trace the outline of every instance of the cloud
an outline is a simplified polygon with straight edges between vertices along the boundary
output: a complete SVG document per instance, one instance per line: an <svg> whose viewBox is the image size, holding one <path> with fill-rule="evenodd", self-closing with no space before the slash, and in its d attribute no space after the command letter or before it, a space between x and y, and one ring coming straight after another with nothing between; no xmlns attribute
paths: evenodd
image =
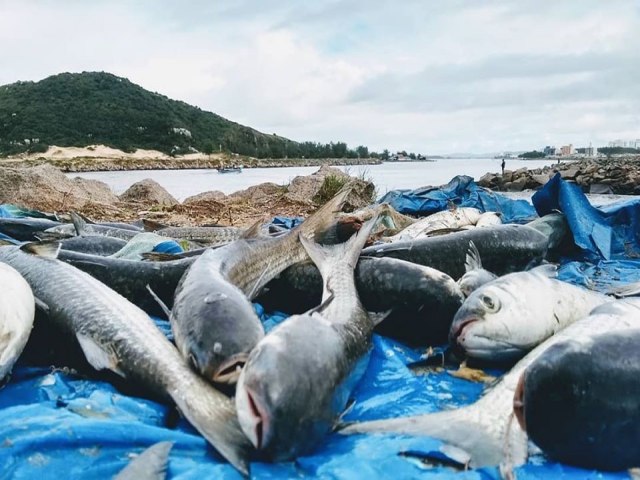
<svg viewBox="0 0 640 480"><path fill-rule="evenodd" d="M535 148L547 143L602 144L613 138L640 137L640 66L640 3L629 0L566 0L541 4L536 0L522 0L517 2L457 0L446 1L332 0L305 2L242 0L213 2L196 0L184 3L150 0L138 1L29 0L18 2L0 2L0 42L11 47L0 49L0 85L19 80L37 80L62 71L108 71L126 77L148 89L182 100L261 130L299 140L343 140L352 145L364 144L376 149L406 149L429 153Z"/></svg>

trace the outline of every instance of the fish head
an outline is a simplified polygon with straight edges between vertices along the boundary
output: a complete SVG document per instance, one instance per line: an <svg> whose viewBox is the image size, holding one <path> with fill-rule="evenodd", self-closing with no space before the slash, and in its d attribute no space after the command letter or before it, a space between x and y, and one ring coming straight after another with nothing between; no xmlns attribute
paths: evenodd
<svg viewBox="0 0 640 480"><path fill-rule="evenodd" d="M330 428L334 418L331 414L331 402L327 396L332 394L331 374L325 374L333 364L332 360L339 354L340 341L333 329L324 325L313 325L317 320L307 314L292 317L268 334L252 352L238 380L235 399L239 422L243 431L260 454L272 460L290 460L316 445Z"/></svg>
<svg viewBox="0 0 640 480"><path fill-rule="evenodd" d="M180 349L196 371L212 382L222 384L235 384L251 351L264 336L264 331L252 305L240 290L230 285L220 285L207 294L198 298L198 302L187 305L188 311L181 311L183 316L189 316L189 326L185 328L182 339L175 338L180 345Z"/></svg>
<svg viewBox="0 0 640 480"><path fill-rule="evenodd" d="M527 351L522 344L521 335L526 335L527 325L535 324L535 319L530 318L536 314L535 308L527 307L523 299L515 295L508 285L503 285L499 282L491 282L472 292L459 309L455 316L449 332L449 341L454 350L466 357L478 358L483 360L498 361L508 360L520 356Z"/></svg>

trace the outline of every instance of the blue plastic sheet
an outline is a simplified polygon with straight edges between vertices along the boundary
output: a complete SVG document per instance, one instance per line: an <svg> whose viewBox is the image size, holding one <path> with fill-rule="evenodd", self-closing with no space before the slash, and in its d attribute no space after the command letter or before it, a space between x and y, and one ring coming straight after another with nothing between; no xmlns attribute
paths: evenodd
<svg viewBox="0 0 640 480"><path fill-rule="evenodd" d="M110 478L129 462L130 456L159 441L174 441L168 469L169 478L200 480L204 478L237 479L242 477L218 456L186 421L171 422L175 415L171 407L146 399L125 395L110 384L95 377L85 378L66 371L18 363L10 381L0 392L0 463L3 477L53 479ZM438 455L441 443L429 438L398 435L364 435L346 436L330 433L316 451L287 464L251 463L253 478L325 478L358 479L365 478L500 479L497 469L491 468L456 473L446 467L426 468L416 457ZM459 407L474 402L482 393L482 385L454 377L442 369L431 369L418 375L406 366L418 360L424 352L376 335L367 370L353 392L354 403L342 418L345 422L397 417ZM441 192L429 190L427 194L389 192L397 200L396 209L411 213L426 213L447 207L447 200L462 205L502 211L507 219L529 219L536 214L532 207L480 189L466 177L457 177ZM628 257L608 260L600 255L606 246L590 233L578 257L565 259L559 273L561 279L602 290L614 285L640 279L640 260ZM538 204L562 210L573 219L570 224L575 237L585 232L580 219L593 216L603 220L602 225L614 231L612 245L617 245L616 234L626 239L635 222L636 202L593 211L573 188L556 179L539 197ZM539 454L515 471L517 478L602 479L627 478L627 473L613 474L582 470L551 462ZM264 311L257 303L255 308L268 331L287 318L284 314ZM167 320L154 319L159 328L171 339L171 331ZM297 222L279 217L278 225L290 228ZM416 203L413 212L402 207ZM590 254L595 261L584 261Z"/></svg>
<svg viewBox="0 0 640 480"><path fill-rule="evenodd" d="M28 217L35 218L45 218L51 220L59 220L55 215L45 213L11 204L2 204L0 207L0 218L24 218Z"/></svg>
<svg viewBox="0 0 640 480"><path fill-rule="evenodd" d="M400 213L422 216L426 216L439 211L447 209L451 203L461 207L470 207L479 208L482 212L489 211L501 212L504 223L525 223L537 217L536 211L527 200L516 200L510 199L505 196L480 187L468 176L456 176L444 187L429 187L413 190L393 190L384 195L378 202L383 203L388 203Z"/></svg>
<svg viewBox="0 0 640 480"><path fill-rule="evenodd" d="M172 240L168 240L158 244L153 248L153 252L172 254L176 254L180 253L184 251L182 247L176 241Z"/></svg>

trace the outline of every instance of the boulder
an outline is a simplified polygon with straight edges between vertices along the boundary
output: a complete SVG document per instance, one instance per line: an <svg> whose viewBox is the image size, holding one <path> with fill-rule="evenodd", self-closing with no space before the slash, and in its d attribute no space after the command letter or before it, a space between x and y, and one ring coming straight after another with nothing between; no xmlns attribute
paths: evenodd
<svg viewBox="0 0 640 480"><path fill-rule="evenodd" d="M171 206L179 204L179 203L172 195L168 193L166 189L152 179L145 179L131 185L124 193L119 196L120 200L126 202L139 203L147 205L156 204L166 206Z"/></svg>
<svg viewBox="0 0 640 480"><path fill-rule="evenodd" d="M507 191L522 191L527 183L527 178L523 176L511 182L508 182L504 184L504 190Z"/></svg>
<svg viewBox="0 0 640 480"><path fill-rule="evenodd" d="M223 192L217 191L209 191L191 196L185 199L183 202L184 205L196 204L216 202L220 202L226 198L226 196Z"/></svg>
<svg viewBox="0 0 640 480"><path fill-rule="evenodd" d="M12 203L44 211L62 211L82 209L88 205L113 206L119 199L105 183L94 180L90 180L79 178L71 179L55 167L45 164L39 166L24 168L14 168L0 167L0 203Z"/></svg>

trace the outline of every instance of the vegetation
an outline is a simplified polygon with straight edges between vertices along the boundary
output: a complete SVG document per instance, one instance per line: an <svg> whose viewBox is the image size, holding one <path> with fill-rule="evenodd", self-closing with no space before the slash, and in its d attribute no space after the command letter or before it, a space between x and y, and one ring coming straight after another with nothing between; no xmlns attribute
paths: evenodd
<svg viewBox="0 0 640 480"><path fill-rule="evenodd" d="M314 201L319 204L323 204L335 196L345 185L349 181L349 177L345 176L331 175L327 175L324 179L322 184L320 188L315 196Z"/></svg>
<svg viewBox="0 0 640 480"><path fill-rule="evenodd" d="M546 154L544 152L540 152L535 150L523 153L519 155L518 154L518 158L532 159L539 158L545 158Z"/></svg>
<svg viewBox="0 0 640 480"><path fill-rule="evenodd" d="M609 156L609 155L624 154L640 154L640 150L639 149L624 147L602 147L598 149L598 153L603 154Z"/></svg>
<svg viewBox="0 0 640 480"><path fill-rule="evenodd" d="M102 144L128 152L141 148L158 150L172 155L189 153L195 150L208 154L223 151L261 158L357 158L380 156L363 145L351 150L342 142L323 144L312 142L299 143L274 134L269 135L228 120L218 115L146 90L124 78L101 72L84 72L79 74L65 73L49 77L39 82L20 82L0 87L0 156L26 152L45 152L49 145L85 147L94 144Z"/></svg>

